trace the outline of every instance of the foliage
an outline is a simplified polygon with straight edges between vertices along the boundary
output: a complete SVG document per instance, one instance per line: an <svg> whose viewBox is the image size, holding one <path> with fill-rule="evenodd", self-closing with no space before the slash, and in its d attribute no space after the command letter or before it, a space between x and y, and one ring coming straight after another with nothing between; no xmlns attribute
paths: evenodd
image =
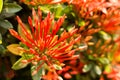
<svg viewBox="0 0 120 80"><path fill-rule="evenodd" d="M119 74L120 72L120 34L119 36L120 30L120 9L119 0L0 0L0 80L58 80L120 80Z"/></svg>

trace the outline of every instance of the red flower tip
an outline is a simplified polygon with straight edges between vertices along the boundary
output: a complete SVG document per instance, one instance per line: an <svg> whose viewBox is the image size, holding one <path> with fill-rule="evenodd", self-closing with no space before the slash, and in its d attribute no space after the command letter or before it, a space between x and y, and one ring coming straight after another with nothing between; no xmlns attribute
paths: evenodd
<svg viewBox="0 0 120 80"><path fill-rule="evenodd" d="M70 79L72 77L69 73L65 73L64 76L66 79Z"/></svg>
<svg viewBox="0 0 120 80"><path fill-rule="evenodd" d="M18 36L18 34L15 30L11 29L9 29L10 33L15 36Z"/></svg>

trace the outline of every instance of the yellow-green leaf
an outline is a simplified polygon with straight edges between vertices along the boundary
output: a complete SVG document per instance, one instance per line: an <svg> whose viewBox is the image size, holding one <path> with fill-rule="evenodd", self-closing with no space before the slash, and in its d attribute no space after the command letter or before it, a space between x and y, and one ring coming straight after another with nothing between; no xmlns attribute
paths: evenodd
<svg viewBox="0 0 120 80"><path fill-rule="evenodd" d="M3 0L0 0L0 13L1 13L3 5Z"/></svg>
<svg viewBox="0 0 120 80"><path fill-rule="evenodd" d="M22 51L17 47L21 47L20 46L19 44L10 44L12 45L8 45L7 48L10 52L16 55L17 55L21 56L23 52L24 51Z"/></svg>
<svg viewBox="0 0 120 80"><path fill-rule="evenodd" d="M2 35L0 33L0 44L2 44Z"/></svg>
<svg viewBox="0 0 120 80"><path fill-rule="evenodd" d="M17 61L16 61L12 67L12 69L17 70L21 69L26 67L29 63L24 63L21 61L25 59L23 57L21 58Z"/></svg>

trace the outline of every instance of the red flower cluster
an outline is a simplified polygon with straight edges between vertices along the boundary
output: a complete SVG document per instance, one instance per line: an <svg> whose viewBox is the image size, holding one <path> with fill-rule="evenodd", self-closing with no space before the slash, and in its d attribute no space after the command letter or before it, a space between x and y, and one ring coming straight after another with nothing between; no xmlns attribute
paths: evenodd
<svg viewBox="0 0 120 80"><path fill-rule="evenodd" d="M111 69L112 70L108 73L104 72L104 74L107 74L107 77L112 80L120 80L120 65L118 64L112 64Z"/></svg>
<svg viewBox="0 0 120 80"><path fill-rule="evenodd" d="M18 34L15 30L11 29L9 30L12 35L18 39L29 48L27 49L22 48L20 49L24 51L24 54L29 54L33 55L33 57L29 59L23 60L23 62L28 62L37 63L41 61L43 62L39 65L38 70L33 73L35 73L40 69L43 64L47 64L51 70L55 70L54 64L59 65L57 66L62 66L64 61L70 60L74 60L74 59L78 58L78 55L74 55L75 51L79 49L80 48L74 49L72 49L73 44L74 44L79 41L80 41L81 35L74 35L77 31L78 30L74 28L69 31L70 32L65 31L64 30L60 36L56 35L61 26L64 21L65 15L61 17L58 21L53 21L54 17L53 15L51 16L49 12L44 20L42 20L42 14L39 7L38 11L38 15L33 8L32 11L33 21L31 17L28 18L29 26L30 26L30 30L27 29L25 25L17 15L17 20L23 33L24 37Z"/></svg>
<svg viewBox="0 0 120 80"><path fill-rule="evenodd" d="M75 13L76 12L80 17L84 18L84 19L89 21L90 20L94 20L94 23L101 27L102 29L108 32L115 32L115 31L120 29L119 27L120 21L120 11L119 13L120 4L119 6L120 1L118 0L108 0L110 1L104 0L72 0L68 2L74 6Z"/></svg>

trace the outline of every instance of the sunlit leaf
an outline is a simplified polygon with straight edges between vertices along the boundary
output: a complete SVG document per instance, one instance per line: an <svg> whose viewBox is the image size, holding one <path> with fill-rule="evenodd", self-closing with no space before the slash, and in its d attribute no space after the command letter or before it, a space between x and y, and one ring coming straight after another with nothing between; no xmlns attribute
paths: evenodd
<svg viewBox="0 0 120 80"><path fill-rule="evenodd" d="M20 46L19 44L10 44L12 45L8 45L7 48L10 52L16 55L20 55L21 56L23 52L17 47L21 47Z"/></svg>
<svg viewBox="0 0 120 80"><path fill-rule="evenodd" d="M90 71L91 67L92 69L92 64L86 64L85 66L84 64L83 71L83 72L87 72Z"/></svg>
<svg viewBox="0 0 120 80"><path fill-rule="evenodd" d="M57 6L55 10L55 16L56 18L60 18L62 10L63 10L62 6L60 4L58 5Z"/></svg>
<svg viewBox="0 0 120 80"><path fill-rule="evenodd" d="M26 59L23 57L21 58L13 64L12 69L17 70L24 68L28 65L28 63L24 63L21 61Z"/></svg>
<svg viewBox="0 0 120 80"><path fill-rule="evenodd" d="M102 38L106 40L111 40L111 36L107 33L103 31L101 31L99 32Z"/></svg>
<svg viewBox="0 0 120 80"><path fill-rule="evenodd" d="M78 26L85 26L85 21L81 20L78 21Z"/></svg>
<svg viewBox="0 0 120 80"><path fill-rule="evenodd" d="M0 0L0 13L1 13L3 5L3 0Z"/></svg>
<svg viewBox="0 0 120 80"><path fill-rule="evenodd" d="M95 71L97 75L101 75L102 72L100 67L96 65L94 68Z"/></svg>
<svg viewBox="0 0 120 80"><path fill-rule="evenodd" d="M56 64L52 65L54 66L56 70L62 70L62 67Z"/></svg>
<svg viewBox="0 0 120 80"><path fill-rule="evenodd" d="M105 71L103 72L107 73L110 73L111 71L111 65L107 65L106 67L105 65Z"/></svg>

